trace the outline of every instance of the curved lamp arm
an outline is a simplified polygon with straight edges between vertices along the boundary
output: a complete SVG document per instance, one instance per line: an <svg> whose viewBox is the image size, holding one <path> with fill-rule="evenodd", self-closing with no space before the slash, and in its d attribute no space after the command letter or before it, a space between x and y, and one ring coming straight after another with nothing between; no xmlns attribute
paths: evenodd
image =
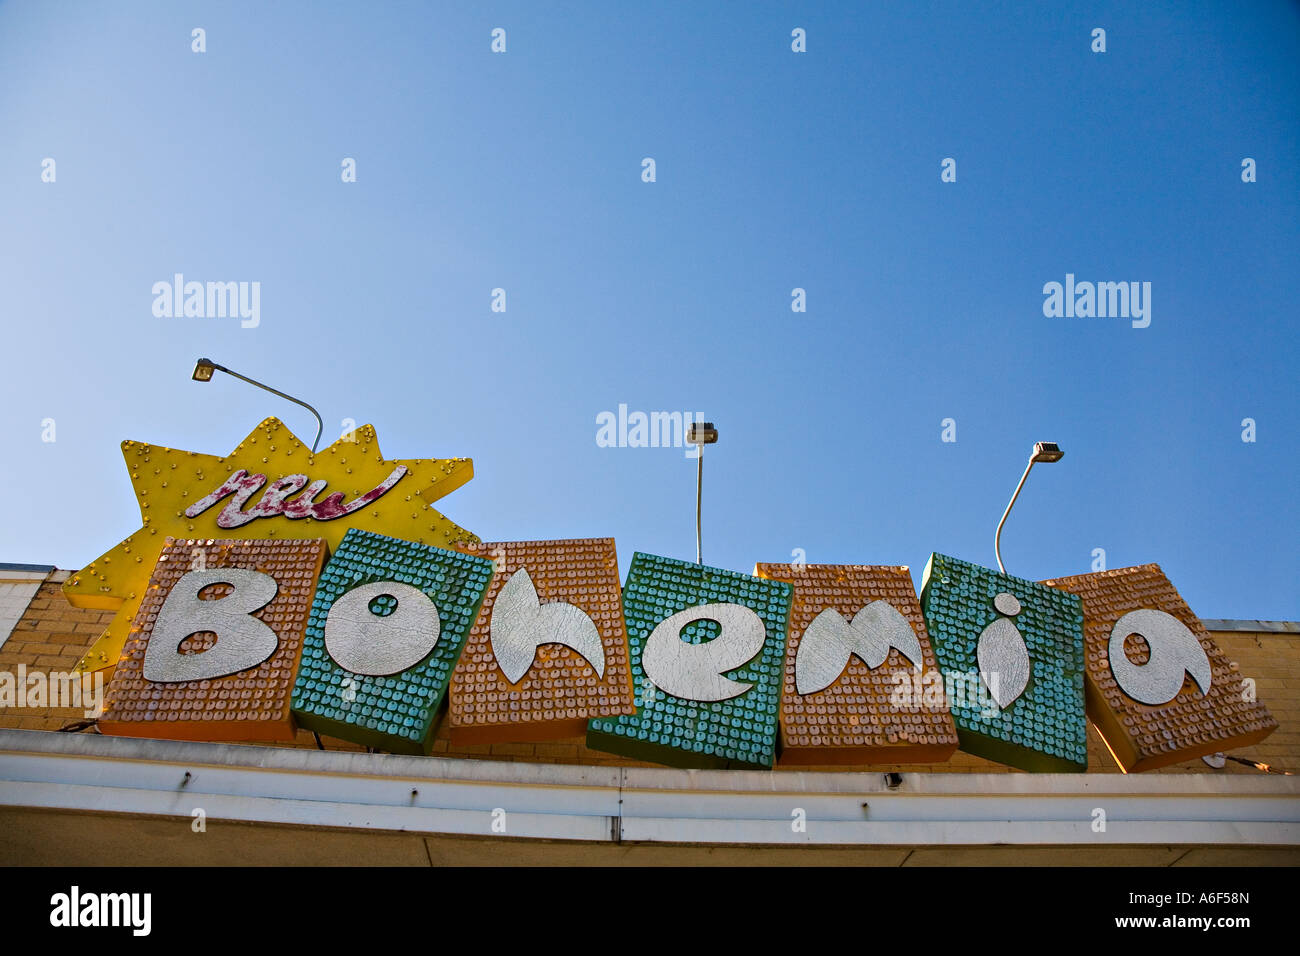
<svg viewBox="0 0 1300 956"><path fill-rule="evenodd" d="M193 377L197 381L210 381L212 369L219 370L223 372L297 404L309 410L317 421L317 432L312 445L312 453L315 454L323 429L323 423L320 415L312 406L305 402L285 393L205 358L201 358L197 362Z"/></svg>
<svg viewBox="0 0 1300 956"><path fill-rule="evenodd" d="M1000 554L1000 538L1003 527L1034 463L1035 458L1031 457L1023 474L997 527L995 535L995 553L1000 571L1006 575L1006 570Z"/></svg>

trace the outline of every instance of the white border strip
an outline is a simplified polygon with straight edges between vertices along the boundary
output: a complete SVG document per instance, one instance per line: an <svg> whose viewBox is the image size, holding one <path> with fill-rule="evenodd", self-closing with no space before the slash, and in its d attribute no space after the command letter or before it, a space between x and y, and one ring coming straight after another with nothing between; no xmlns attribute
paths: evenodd
<svg viewBox="0 0 1300 956"><path fill-rule="evenodd" d="M622 841L736 845L938 846L1039 845L1116 846L1167 845L1300 846L1300 777L1206 774L906 774L900 787L890 790L881 773L690 771L411 757L241 745L195 743L0 729L0 806L188 818L200 806L209 819L350 829L603 842ZM1097 808L1105 811L1105 831L1095 830ZM504 832L492 828L502 809L506 815Z"/></svg>

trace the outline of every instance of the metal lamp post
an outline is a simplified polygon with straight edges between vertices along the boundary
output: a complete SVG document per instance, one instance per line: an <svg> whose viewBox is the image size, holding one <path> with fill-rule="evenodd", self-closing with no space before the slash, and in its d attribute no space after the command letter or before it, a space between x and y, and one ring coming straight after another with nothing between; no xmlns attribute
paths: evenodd
<svg viewBox="0 0 1300 956"><path fill-rule="evenodd" d="M718 439L718 433L713 423L709 422L697 422L690 425L686 437L687 443L698 445L697 469L696 530L697 556L697 564L702 564L701 529L702 481L702 462L704 445L716 443Z"/></svg>
<svg viewBox="0 0 1300 956"><path fill-rule="evenodd" d="M1000 538L1003 527L1034 464L1038 462L1049 463L1059 461L1064 454L1056 443L1048 442L1036 442L1026 468L997 527L995 535L995 553L998 565L1002 573L1007 573L1000 553Z"/></svg>

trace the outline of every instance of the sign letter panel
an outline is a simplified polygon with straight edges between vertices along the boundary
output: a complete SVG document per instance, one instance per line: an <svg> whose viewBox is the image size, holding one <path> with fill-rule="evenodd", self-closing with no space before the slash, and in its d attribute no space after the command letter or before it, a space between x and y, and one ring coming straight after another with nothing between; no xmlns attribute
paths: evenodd
<svg viewBox="0 0 1300 956"><path fill-rule="evenodd" d="M774 763L791 591L790 585L669 558L635 553L624 590L624 610L631 653L636 714L595 719L588 724L588 747L637 759L685 768L771 768Z"/></svg>
<svg viewBox="0 0 1300 956"><path fill-rule="evenodd" d="M432 750L437 714L469 631L479 611L492 571L492 562L466 554L352 529L322 572L307 628L302 662L293 694L293 713L303 728L391 752L427 755ZM350 670L333 655L337 654L356 670Z"/></svg>
<svg viewBox="0 0 1300 956"><path fill-rule="evenodd" d="M584 736L589 718L634 714L627 642L615 545L613 538L462 545L461 550L493 559L497 567L489 591L452 679L450 698L450 739L454 744L544 740Z"/></svg>
<svg viewBox="0 0 1300 956"><path fill-rule="evenodd" d="M1085 636L1087 713L1125 772L1142 771L1248 746L1263 739L1279 726L1266 708L1246 692L1242 679L1157 564L1139 566L1049 580L1045 583L1077 595L1082 599Z"/></svg>
<svg viewBox="0 0 1300 956"><path fill-rule="evenodd" d="M1087 766L1083 649L1083 612L1078 597L1039 583L1006 575L954 558L933 553L925 571L921 601L929 633L944 676L962 751L1014 767L1037 772L1083 772Z"/></svg>
<svg viewBox="0 0 1300 956"><path fill-rule="evenodd" d="M889 566L757 564L756 575L787 582L794 588L781 710L781 764L858 764L944 761L953 755L958 745L956 730L943 695L925 692L942 681L908 568Z"/></svg>
<svg viewBox="0 0 1300 956"><path fill-rule="evenodd" d="M105 710L98 727L104 734L214 741L243 740L293 740L294 733L289 704L311 602L327 548L323 540L204 540L166 539L106 691Z"/></svg>

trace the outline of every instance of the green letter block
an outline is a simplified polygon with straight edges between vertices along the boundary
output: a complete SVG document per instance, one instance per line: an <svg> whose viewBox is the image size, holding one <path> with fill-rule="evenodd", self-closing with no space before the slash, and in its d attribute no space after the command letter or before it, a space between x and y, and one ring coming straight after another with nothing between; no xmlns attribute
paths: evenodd
<svg viewBox="0 0 1300 956"><path fill-rule="evenodd" d="M934 652L943 674L962 751L1025 770L1040 772L1080 772L1087 769L1087 749L1084 707L1083 619L1081 602L1075 595L939 554L932 554L924 575L921 602Z"/></svg>
<svg viewBox="0 0 1300 956"><path fill-rule="evenodd" d="M395 753L428 754L432 748L436 718L450 679L493 576L491 560L350 528L322 572L308 621L302 657L291 706L299 727ZM334 656L338 655L358 670L347 670Z"/></svg>
<svg viewBox="0 0 1300 956"><path fill-rule="evenodd" d="M770 769L775 762L779 708L792 589L789 584L638 552L634 555L623 594L636 706L636 714L590 720L586 742L590 748L681 768Z"/></svg>

